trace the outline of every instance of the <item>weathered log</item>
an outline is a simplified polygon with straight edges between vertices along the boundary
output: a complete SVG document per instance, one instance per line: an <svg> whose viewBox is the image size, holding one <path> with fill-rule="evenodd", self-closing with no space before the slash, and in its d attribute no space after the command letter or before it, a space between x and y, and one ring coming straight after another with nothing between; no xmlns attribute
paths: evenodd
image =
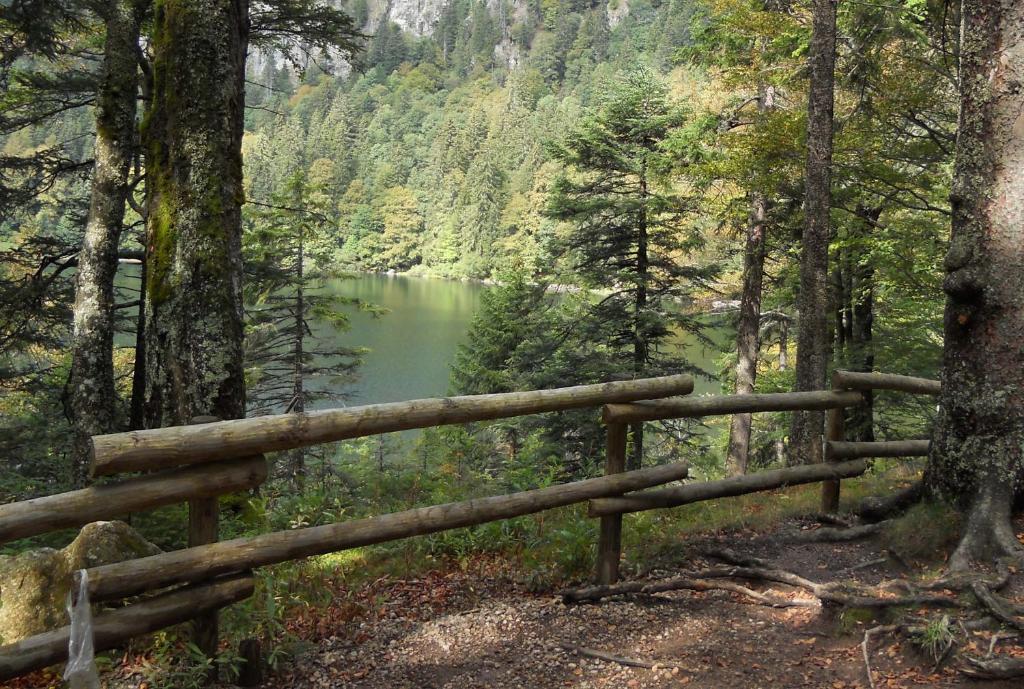
<svg viewBox="0 0 1024 689"><path fill-rule="evenodd" d="M591 500L588 514L592 517L672 507L708 500L833 479L849 478L863 474L868 465L862 460L840 463L803 465L733 477L721 480L697 483L617 497Z"/></svg>
<svg viewBox="0 0 1024 689"><path fill-rule="evenodd" d="M310 556L525 515L609 495L618 495L684 478L687 474L687 464L677 463L522 492L421 508L369 518L236 539L162 554L89 570L90 596L97 601L124 597L170 585L203 580L216 576Z"/></svg>
<svg viewBox="0 0 1024 689"><path fill-rule="evenodd" d="M854 391L814 391L808 392L751 394L747 395L729 395L636 402L629 404L606 404L603 411L604 423L628 423L673 418L697 417L752 412L804 410L820 410L858 405L863 402L863 395Z"/></svg>
<svg viewBox="0 0 1024 689"><path fill-rule="evenodd" d="M197 426L180 426L97 436L92 439L92 475L99 476L123 472L146 471L313 445L394 431L512 417L523 415L597 406L607 403L650 399L690 393L694 387L692 375L672 376L543 390L420 400L231 420Z"/></svg>
<svg viewBox="0 0 1024 689"><path fill-rule="evenodd" d="M872 442L850 442L830 441L826 443L826 458L831 461L846 459L877 457L904 457L927 456L929 451L930 441L925 439L919 440L882 441Z"/></svg>
<svg viewBox="0 0 1024 689"><path fill-rule="evenodd" d="M223 607L251 596L254 589L254 578L245 574L169 592L127 607L105 612L95 617L93 621L95 650L100 651L112 648L125 640L183 622L199 613ZM66 626L0 648L0 680L6 680L67 660L70 628Z"/></svg>
<svg viewBox="0 0 1024 689"><path fill-rule="evenodd" d="M930 379L894 374L874 373L843 371L834 371L833 378L833 387L851 390L886 390L929 395L939 395L941 391L940 381Z"/></svg>
<svg viewBox="0 0 1024 689"><path fill-rule="evenodd" d="M598 584L614 584L618 579L621 554L622 515L616 514L601 517L597 555L597 573L596 580ZM606 458L605 475L622 473L625 469L627 445L627 425L618 423L607 425Z"/></svg>
<svg viewBox="0 0 1024 689"><path fill-rule="evenodd" d="M822 483L822 512L828 514L838 511L841 488L839 480L829 480ZM826 431L826 441L842 441L844 437L844 418L842 409L831 409L827 412ZM825 453L825 462L833 462L837 459Z"/></svg>
<svg viewBox="0 0 1024 689"><path fill-rule="evenodd" d="M107 485L99 485L79 490L19 502L0 505L0 543L67 528L80 526L94 521L107 520L131 513L192 499L230 493L257 487L267 478L267 466L263 457L249 457L204 466L171 470Z"/></svg>

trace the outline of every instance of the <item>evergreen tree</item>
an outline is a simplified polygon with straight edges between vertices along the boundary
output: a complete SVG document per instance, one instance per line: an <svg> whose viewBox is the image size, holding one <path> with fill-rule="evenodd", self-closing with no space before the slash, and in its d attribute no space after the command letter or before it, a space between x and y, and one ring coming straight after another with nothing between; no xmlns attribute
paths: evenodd
<svg viewBox="0 0 1024 689"><path fill-rule="evenodd" d="M330 201L323 183L312 183L302 171L292 174L269 204L258 206L244 239L247 303L246 363L248 384L248 411L255 414L286 411L303 412L311 402L322 399L336 399L340 396L332 392L351 380L362 350L337 346L334 342L337 333L349 328L344 309L357 303L332 293L328 288L329 281L345 276L329 268L326 234ZM290 453L286 473L300 487L305 471L306 450L300 448ZM310 384L317 377L328 377L326 384Z"/></svg>
<svg viewBox="0 0 1024 689"><path fill-rule="evenodd" d="M565 244L578 279L586 289L611 290L590 308L590 318L605 330L608 372L639 377L693 369L668 345L674 330L683 329L700 335L701 325L682 311L694 287L704 285L716 272L713 266L695 267L686 263L688 253L700 245L701 238L685 220L690 201L679 194L669 177L673 161L664 144L685 121L686 113L668 99L666 87L647 70L637 70L618 81L598 109L559 145L552 147L552 156L570 172L554 183L547 212L550 217L570 223L572 228ZM640 427L634 428L632 467L639 468L643 454Z"/></svg>

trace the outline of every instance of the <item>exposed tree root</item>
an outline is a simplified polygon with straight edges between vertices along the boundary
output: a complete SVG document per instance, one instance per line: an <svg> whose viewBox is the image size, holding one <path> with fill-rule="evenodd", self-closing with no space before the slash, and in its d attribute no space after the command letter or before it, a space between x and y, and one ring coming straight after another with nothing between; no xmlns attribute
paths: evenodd
<svg viewBox="0 0 1024 689"><path fill-rule="evenodd" d="M606 597L627 594L638 594L651 595L676 590L692 590L699 591L722 590L736 593L761 604L776 608L817 606L819 602L811 600L775 598L736 583L724 581L712 581L707 579L691 577L678 577L656 582L627 582L620 584L598 586L567 590L562 592L563 603L567 604L600 600Z"/></svg>
<svg viewBox="0 0 1024 689"><path fill-rule="evenodd" d="M1016 538L1011 520L1011 511L1013 500L1011 483L986 476L981 478L962 532L961 540L949 560L948 569L951 573L971 572L975 563L987 563L1006 559L1024 563L1024 548Z"/></svg>
<svg viewBox="0 0 1024 689"><path fill-rule="evenodd" d="M851 607L872 608L925 605L944 607L957 607L961 603L955 598L920 591L909 582L902 580L887 581L875 587L866 587L840 582L821 584L784 570L773 567L765 561L754 558L737 556L729 550L721 549L707 553L723 561L745 564L721 570L707 570L702 573L705 578L718 575L746 579L775 581L808 590L824 603ZM894 593L898 589L904 593Z"/></svg>
<svg viewBox="0 0 1024 689"><path fill-rule="evenodd" d="M687 666L671 661L649 661L620 656L597 650L570 644L561 644L561 648L567 651L575 653L579 655L612 662L622 665L632 667L637 667L649 669L668 668L677 668L681 670L687 670Z"/></svg>
<svg viewBox="0 0 1024 689"><path fill-rule="evenodd" d="M867 521L875 522L887 519L892 516L907 509L923 499L925 492L925 484L923 480L919 480L910 486L887 496L864 498L857 509L858 516Z"/></svg>
<svg viewBox="0 0 1024 689"><path fill-rule="evenodd" d="M823 524L828 524L839 527L850 528L857 526L857 522L832 514L822 513L813 515L813 519Z"/></svg>
<svg viewBox="0 0 1024 689"><path fill-rule="evenodd" d="M981 659L965 657L966 665L960 669L962 673L978 679L1010 679L1024 676L1024 659L1005 657L1000 657L988 659Z"/></svg>
<svg viewBox="0 0 1024 689"><path fill-rule="evenodd" d="M875 608L926 605L944 607L957 607L961 604L955 597L919 591L908 582L900 580L885 582L876 587L866 587L841 582L822 584L777 567L757 558L736 556L732 551L722 549L708 552L713 556L730 564L726 567L710 568L688 573L681 577L655 582L627 582L619 584L567 590L562 593L563 602L567 604L588 601L596 601L606 597L631 593L650 594L683 589L702 591L713 590L724 590L740 594L761 604L779 607L810 606L816 602L790 599L778 599L733 582L717 581L723 579L739 579L779 583L808 591L823 604L863 608Z"/></svg>
<svg viewBox="0 0 1024 689"><path fill-rule="evenodd" d="M797 532L789 534L784 537L788 542L845 542L869 537L876 534L882 530L888 522L884 521L876 523L842 528L826 527L818 529Z"/></svg>
<svg viewBox="0 0 1024 689"><path fill-rule="evenodd" d="M1016 615L1013 604L994 593L990 588L980 581L975 581L972 585L971 589L977 599L997 620L1018 630L1024 631L1024 617Z"/></svg>
<svg viewBox="0 0 1024 689"><path fill-rule="evenodd" d="M975 583L981 583L991 590L1000 590L1008 584L1010 579L1010 570L1007 561L999 561L997 565L997 571L993 574L983 574L973 570L968 571L950 572L938 579L921 585L922 589L933 590L946 589L960 591L971 589Z"/></svg>
<svg viewBox="0 0 1024 689"><path fill-rule="evenodd" d="M888 633L899 629L899 625L885 625L871 628L865 631L861 646L865 667L866 674L870 688L875 689L876 685L874 681L870 661L870 656L869 645L871 637L876 634Z"/></svg>

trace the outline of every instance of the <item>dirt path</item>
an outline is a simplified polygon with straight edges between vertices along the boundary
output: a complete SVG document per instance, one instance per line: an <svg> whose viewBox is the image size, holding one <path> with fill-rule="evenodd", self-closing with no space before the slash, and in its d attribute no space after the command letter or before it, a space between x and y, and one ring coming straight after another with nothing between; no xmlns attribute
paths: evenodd
<svg viewBox="0 0 1024 689"><path fill-rule="evenodd" d="M337 610L336 623L321 621L322 639L290 669L265 686L296 688L349 687L353 689L449 689L559 687L671 688L679 687L716 689L806 687L840 689L869 687L861 647L864 630L884 622L857 611L841 614L817 607L776 609L750 604L730 593L685 591L605 600L601 603L565 606L558 597L532 595L506 581L482 581L474 576L448 574L396 582L378 582L376 618L347 622L344 609ZM842 544L786 544L760 537L733 534L721 541L705 540L691 544L694 555L687 568L701 566L697 553L708 547L727 545L738 552L763 557L807 577L822 582L840 578L872 583L900 574L893 564L857 567L880 556L880 545L869 540ZM955 667L938 666L913 644L883 635L871 643L871 663L876 687L1021 687L1020 682L973 682L962 677ZM568 644L665 666L640 668L582 656L565 648ZM967 643L979 655L986 654L991 633L972 634ZM764 589L789 598L805 595L778 584ZM1024 654L1024 649L1004 640L995 650ZM676 570L651 572L652 579L676 574ZM799 528L791 522L782 528Z"/></svg>

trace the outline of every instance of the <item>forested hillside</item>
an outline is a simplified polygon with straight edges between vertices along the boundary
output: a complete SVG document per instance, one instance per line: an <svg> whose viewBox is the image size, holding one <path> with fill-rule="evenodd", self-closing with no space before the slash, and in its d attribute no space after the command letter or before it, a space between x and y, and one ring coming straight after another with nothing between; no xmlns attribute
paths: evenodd
<svg viewBox="0 0 1024 689"><path fill-rule="evenodd" d="M404 31L388 17L401 15L401 2L365 25L372 31L357 72L334 68L346 76L325 76L314 57L301 77L270 55L251 63L245 156L249 196L266 200L293 170L315 170L334 202L330 210L341 261L358 269L406 271L446 277L492 278L509 267L533 273L551 268L551 242L557 225L543 216L546 194L559 169L545 149L558 141L621 75L644 64L667 76L675 97L690 100L703 89L705 78L692 68L674 68L673 56L689 42L694 3L679 0L655 7L643 1L618 8L569 2L509 3L454 2L446 4L422 36ZM367 16L366 7L352 7L356 18Z"/></svg>
<svg viewBox="0 0 1024 689"><path fill-rule="evenodd" d="M16 0L0 4L0 576L45 588L51 607L8 622L19 589L0 589L0 673L15 644L61 623L72 570L94 571L80 586L102 602L164 590L111 612L130 620L142 606L168 606L159 622L116 632L109 645L193 619L195 634L162 633L141 648L145 669L125 671L146 686L190 687L267 663L279 672L306 641L372 637L352 622L378 615L390 574L500 572L519 595L582 582L596 569L599 587L566 592L565 602L683 589L712 595L675 600L681 609L720 594L771 607L779 644L793 649L791 607L838 639L856 631L871 688L871 634L901 634L932 655L934 675L956 646L996 623L1023 629L1019 594L1020 521L1013 511L1024 491L1024 273L1021 188L1024 11L1005 0L194 0ZM440 375L420 401L352 400L353 385L365 382L372 324L404 315L371 297L382 283L405 293L427 284L457 288L461 321L423 297L381 349L395 379L427 367L428 334L444 333ZM131 552L95 561L71 530L113 516ZM616 579L678 568L679 559L710 565L648 587ZM795 519L798 544L875 538L862 548L779 546ZM893 624L861 629L860 610L914 610ZM974 664L995 678L1024 675L1024 664ZM757 580L801 590L807 600L746 587ZM718 547L741 531L758 558ZM950 578L926 581L914 573L920 564L949 570ZM228 613L219 638L216 609L246 599ZM672 634L689 644L695 628L678 624ZM785 572L760 556L797 560ZM657 676L658 663L624 662ZM69 645L48 640L52 659ZM684 536L701 539L699 558Z"/></svg>

